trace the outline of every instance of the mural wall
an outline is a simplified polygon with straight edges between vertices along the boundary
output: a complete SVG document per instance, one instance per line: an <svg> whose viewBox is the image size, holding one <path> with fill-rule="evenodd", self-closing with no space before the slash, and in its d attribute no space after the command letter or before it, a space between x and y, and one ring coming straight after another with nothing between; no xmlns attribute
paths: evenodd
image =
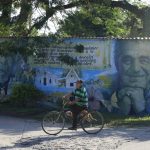
<svg viewBox="0 0 150 150"><path fill-rule="evenodd" d="M117 73L118 77L117 80L119 81L118 84L117 92L118 104L120 108L125 114L129 114L131 110L137 113L140 113L145 111L145 109L148 113L150 110L150 79L150 49L150 41L148 40L118 40L116 41L115 52L115 62L117 69Z"/></svg>
<svg viewBox="0 0 150 150"><path fill-rule="evenodd" d="M48 47L44 47L37 52L34 56L28 58L26 62L23 60L22 56L18 54L10 57L0 57L0 86L5 88L5 94L11 93L11 89L14 84L21 83L30 83L34 84L37 88L43 91L47 94L56 93L64 93L73 91L75 87L75 81L79 79L83 80L88 92L89 98L92 107L98 107L99 103L106 107L110 111L117 111L117 113L122 113L127 115L132 113L141 114L145 112L150 114L150 45L150 41L147 39L123 39L87 38L66 38L62 44L55 45ZM77 64L75 65L66 65L60 61L59 57L66 54L72 57L76 60ZM81 53L76 51L74 47L80 44L84 45L84 51Z"/></svg>

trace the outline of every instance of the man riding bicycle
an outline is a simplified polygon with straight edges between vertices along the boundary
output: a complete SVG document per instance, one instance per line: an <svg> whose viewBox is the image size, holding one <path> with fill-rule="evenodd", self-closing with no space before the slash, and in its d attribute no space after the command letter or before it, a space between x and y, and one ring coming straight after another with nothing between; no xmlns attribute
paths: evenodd
<svg viewBox="0 0 150 150"><path fill-rule="evenodd" d="M75 91L64 96L63 97L63 98L67 98L71 99L69 98L73 97L73 100L70 100L68 103L69 108L70 108L73 115L73 118L72 127L68 128L70 130L76 130L77 128L77 119L78 115L82 112L80 111L87 110L88 106L88 98L86 89L83 85L83 81L82 80L78 80L76 83L76 87Z"/></svg>

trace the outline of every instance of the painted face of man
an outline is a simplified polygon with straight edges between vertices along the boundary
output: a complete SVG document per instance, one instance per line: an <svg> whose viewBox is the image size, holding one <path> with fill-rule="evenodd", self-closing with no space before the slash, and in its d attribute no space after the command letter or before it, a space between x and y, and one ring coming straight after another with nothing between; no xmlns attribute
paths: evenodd
<svg viewBox="0 0 150 150"><path fill-rule="evenodd" d="M118 65L118 70L120 75L121 81L123 86L134 87L142 88L146 88L147 85L150 77L150 42L142 40L143 41L128 41L121 46L123 47L119 50L121 51L119 58Z"/></svg>

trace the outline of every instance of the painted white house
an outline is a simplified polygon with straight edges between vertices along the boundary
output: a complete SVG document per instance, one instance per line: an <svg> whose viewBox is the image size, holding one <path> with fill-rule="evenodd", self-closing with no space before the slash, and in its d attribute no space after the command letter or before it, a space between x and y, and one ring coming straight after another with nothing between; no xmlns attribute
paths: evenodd
<svg viewBox="0 0 150 150"><path fill-rule="evenodd" d="M39 73L38 76L39 78L38 79L41 85L48 86L57 86L58 84L58 77L50 72L46 71L43 71Z"/></svg>
<svg viewBox="0 0 150 150"><path fill-rule="evenodd" d="M76 71L75 72L75 68L74 70L73 68L71 69L70 70L66 76L65 79L66 84L66 88L75 88L75 82L80 79Z"/></svg>

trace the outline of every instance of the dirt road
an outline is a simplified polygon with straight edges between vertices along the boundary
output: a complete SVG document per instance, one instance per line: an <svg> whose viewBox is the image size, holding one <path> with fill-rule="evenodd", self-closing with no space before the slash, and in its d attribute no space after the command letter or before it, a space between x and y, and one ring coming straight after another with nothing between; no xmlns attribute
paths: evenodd
<svg viewBox="0 0 150 150"><path fill-rule="evenodd" d="M135 150L150 150L150 128L146 127L136 128L128 128L124 127L112 128L104 128L99 134L95 135L88 135L80 129L77 131L71 131L65 130L57 136L49 136L44 133L41 128L40 122L32 120L14 118L12 117L0 116L0 150L56 150Z"/></svg>

